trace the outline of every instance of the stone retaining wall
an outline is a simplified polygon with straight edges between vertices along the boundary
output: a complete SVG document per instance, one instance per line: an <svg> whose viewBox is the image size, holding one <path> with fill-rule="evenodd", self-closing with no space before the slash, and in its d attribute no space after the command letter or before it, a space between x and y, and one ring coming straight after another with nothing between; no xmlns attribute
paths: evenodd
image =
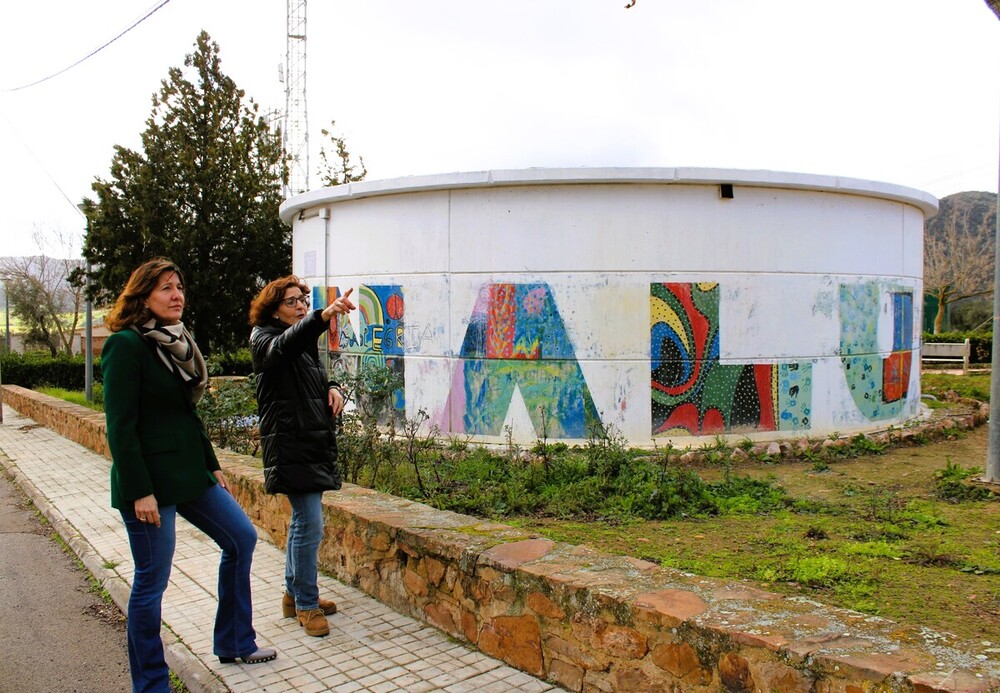
<svg viewBox="0 0 1000 693"><path fill-rule="evenodd" d="M342 491L325 495L326 534L319 553L322 568L390 605L531 674L557 682L571 691L757 691L777 693L962 692L1000 691L1000 661L993 655L962 652L950 646L950 636L909 628L874 617L770 593L742 584L694 576L639 560L552 541L503 525L445 511L348 484ZM14 386L3 386L4 401L21 413L107 456L100 414ZM262 489L262 472L242 456L219 451L237 497L254 522L283 547L290 509L284 496L269 496ZM971 427L973 422L959 418L956 424Z"/></svg>

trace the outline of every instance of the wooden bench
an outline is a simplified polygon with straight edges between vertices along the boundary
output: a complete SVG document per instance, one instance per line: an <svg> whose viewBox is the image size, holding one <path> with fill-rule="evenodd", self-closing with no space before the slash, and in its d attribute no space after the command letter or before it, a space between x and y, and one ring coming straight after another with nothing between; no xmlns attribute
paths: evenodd
<svg viewBox="0 0 1000 693"><path fill-rule="evenodd" d="M943 343L925 342L922 346L922 362L949 362L962 363L963 375L968 373L971 354L971 347L970 340L966 339L963 343Z"/></svg>

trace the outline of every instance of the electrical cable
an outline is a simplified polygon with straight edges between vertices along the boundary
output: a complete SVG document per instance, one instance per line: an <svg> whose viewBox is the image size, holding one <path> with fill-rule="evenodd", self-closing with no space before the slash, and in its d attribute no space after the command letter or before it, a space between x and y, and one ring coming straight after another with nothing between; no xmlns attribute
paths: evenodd
<svg viewBox="0 0 1000 693"><path fill-rule="evenodd" d="M77 66L95 55L113 43L143 22L168 3L171 0L161 0L158 4L124 30L117 35L75 62L59 71L48 76L27 84L12 88L1 90L4 92L14 92L38 85L60 75Z"/></svg>
<svg viewBox="0 0 1000 693"><path fill-rule="evenodd" d="M78 214L86 220L86 217L81 210L69 197L45 166L41 160L20 133L6 114L0 109L0 114L7 123L11 130L35 161L54 187L58 190L61 195L74 210Z"/></svg>

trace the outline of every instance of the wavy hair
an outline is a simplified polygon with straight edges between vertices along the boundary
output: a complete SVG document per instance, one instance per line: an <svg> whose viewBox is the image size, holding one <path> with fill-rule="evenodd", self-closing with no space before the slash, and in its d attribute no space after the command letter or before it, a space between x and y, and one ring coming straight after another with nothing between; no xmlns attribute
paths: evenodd
<svg viewBox="0 0 1000 693"><path fill-rule="evenodd" d="M308 295L310 291L300 278L294 275L289 275L272 281L263 287L251 303L249 314L249 322L251 326L259 326L264 324L271 318L281 302L287 289L294 287L300 289L303 294Z"/></svg>
<svg viewBox="0 0 1000 693"><path fill-rule="evenodd" d="M148 321L151 315L145 304L147 298L157 286L159 279L164 273L172 272L177 274L182 287L185 283L182 271L174 262L166 258L158 257L144 263L134 270L116 300L114 305L105 318L105 325L111 332L117 332Z"/></svg>

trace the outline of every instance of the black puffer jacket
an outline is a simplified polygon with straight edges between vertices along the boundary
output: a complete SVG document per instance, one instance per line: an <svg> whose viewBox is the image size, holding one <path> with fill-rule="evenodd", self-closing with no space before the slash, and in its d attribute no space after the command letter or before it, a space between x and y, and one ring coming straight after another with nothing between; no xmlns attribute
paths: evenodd
<svg viewBox="0 0 1000 693"><path fill-rule="evenodd" d="M253 329L250 340L254 371L257 375L257 394L266 491L270 493L305 493L339 489L341 485L332 415L329 405L328 390L334 383L328 383L318 357L318 337L326 332L329 323L321 318L321 310L314 310L290 328L275 318Z"/></svg>

